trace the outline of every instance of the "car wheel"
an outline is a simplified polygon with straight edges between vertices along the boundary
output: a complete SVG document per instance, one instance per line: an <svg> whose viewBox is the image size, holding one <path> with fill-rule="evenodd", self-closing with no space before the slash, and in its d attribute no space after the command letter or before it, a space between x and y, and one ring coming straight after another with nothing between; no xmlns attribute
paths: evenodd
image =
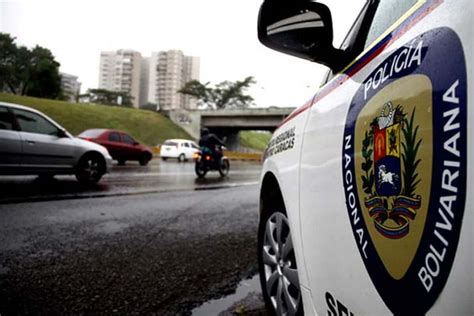
<svg viewBox="0 0 474 316"><path fill-rule="evenodd" d="M180 154L178 157L178 161L180 162L184 162L186 159L185 154L181 153L183 154Z"/></svg>
<svg viewBox="0 0 474 316"><path fill-rule="evenodd" d="M165 161L169 158L166 157L162 157L162 160Z"/></svg>
<svg viewBox="0 0 474 316"><path fill-rule="evenodd" d="M126 164L126 160L120 159L118 161L118 165L125 165Z"/></svg>
<svg viewBox="0 0 474 316"><path fill-rule="evenodd" d="M258 260L262 292L267 308L271 315L302 315L301 295L295 256L294 251L290 228L286 212L277 210L268 212L264 212L259 225L258 240Z"/></svg>
<svg viewBox="0 0 474 316"><path fill-rule="evenodd" d="M81 158L76 168L76 172L75 174L77 179L81 184L90 185L96 184L101 178L104 173L105 165L103 159L99 155L93 154L89 154Z"/></svg>
<svg viewBox="0 0 474 316"><path fill-rule="evenodd" d="M141 158L139 160L140 165L144 166L148 164L151 159L151 157L148 153L144 153L146 154L143 154Z"/></svg>

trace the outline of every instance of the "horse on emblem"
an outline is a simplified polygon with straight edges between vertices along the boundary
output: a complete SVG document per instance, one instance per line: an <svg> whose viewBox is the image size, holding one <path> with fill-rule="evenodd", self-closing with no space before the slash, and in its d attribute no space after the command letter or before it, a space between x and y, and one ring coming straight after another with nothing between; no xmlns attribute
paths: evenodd
<svg viewBox="0 0 474 316"><path fill-rule="evenodd" d="M393 188L395 188L395 181L398 181L399 177L396 173L391 172L387 172L386 166L384 165L380 165L378 169L378 187L380 187L383 183L387 183L392 185Z"/></svg>

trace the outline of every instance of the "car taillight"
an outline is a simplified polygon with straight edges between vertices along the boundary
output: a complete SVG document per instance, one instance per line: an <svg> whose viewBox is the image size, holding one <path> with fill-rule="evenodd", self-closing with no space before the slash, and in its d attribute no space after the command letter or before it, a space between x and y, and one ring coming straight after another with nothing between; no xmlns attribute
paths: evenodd
<svg viewBox="0 0 474 316"><path fill-rule="evenodd" d="M205 160L210 161L211 160L211 156L206 155L205 158Z"/></svg>
<svg viewBox="0 0 474 316"><path fill-rule="evenodd" d="M196 160L200 158L200 154L196 152L196 153L193 154L193 158Z"/></svg>

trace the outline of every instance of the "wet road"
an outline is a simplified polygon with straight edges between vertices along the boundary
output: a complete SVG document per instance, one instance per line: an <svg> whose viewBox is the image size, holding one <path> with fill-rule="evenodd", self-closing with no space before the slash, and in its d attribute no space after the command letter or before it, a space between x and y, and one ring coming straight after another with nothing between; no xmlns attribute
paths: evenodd
<svg viewBox="0 0 474 316"><path fill-rule="evenodd" d="M204 179L197 179L194 170L194 164L190 162L186 163L179 163L175 161L161 161L155 157L148 166L141 167L137 162L129 162L124 166L114 165L111 173L105 175L97 185L90 187L81 187L73 176L57 176L53 178L39 178L35 176L0 176L0 203L15 203L29 201L98 197L175 191L180 190L209 189L235 186L240 185L254 184L258 182L261 166L260 164L253 162L231 161L230 173L228 177L221 178L216 171L209 172Z"/></svg>
<svg viewBox="0 0 474 316"><path fill-rule="evenodd" d="M101 186L89 191L74 190L73 178L61 177L53 181L58 186L51 188L43 187L40 180L22 178L14 180L3 178L0 188L9 188L5 183L26 189L23 194L14 197L2 196L9 203L0 204L0 315L35 314L59 315L64 314L145 314L165 315L188 314L203 302L231 294L240 281L256 273L256 235L258 211L258 185L254 184L258 178L260 165L247 163L234 163L229 178L222 180L216 174L201 182L195 182L192 164L154 163L145 169L132 165L116 168L121 171L107 176ZM222 312L211 305L205 313L216 314ZM83 198L97 193L98 198ZM261 313L262 307L257 303L256 309Z"/></svg>

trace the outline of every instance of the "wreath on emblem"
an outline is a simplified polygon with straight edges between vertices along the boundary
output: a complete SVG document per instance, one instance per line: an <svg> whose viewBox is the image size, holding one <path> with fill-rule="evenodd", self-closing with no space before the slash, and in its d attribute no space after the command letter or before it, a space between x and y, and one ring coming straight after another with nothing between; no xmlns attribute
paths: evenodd
<svg viewBox="0 0 474 316"><path fill-rule="evenodd" d="M418 166L422 160L417 158L419 149L422 141L417 135L419 126L414 127L415 108L408 119L401 104L394 107L390 101L383 105L379 116L374 118L369 129L365 131L365 137L362 143L362 155L363 161L361 165L362 173L361 177L363 190L366 195L364 203L368 210L370 217L373 218L376 230L385 237L392 239L399 239L405 237L409 232L410 222L415 219L417 210L421 207L421 196L417 194L416 190L421 180L417 171Z"/></svg>

